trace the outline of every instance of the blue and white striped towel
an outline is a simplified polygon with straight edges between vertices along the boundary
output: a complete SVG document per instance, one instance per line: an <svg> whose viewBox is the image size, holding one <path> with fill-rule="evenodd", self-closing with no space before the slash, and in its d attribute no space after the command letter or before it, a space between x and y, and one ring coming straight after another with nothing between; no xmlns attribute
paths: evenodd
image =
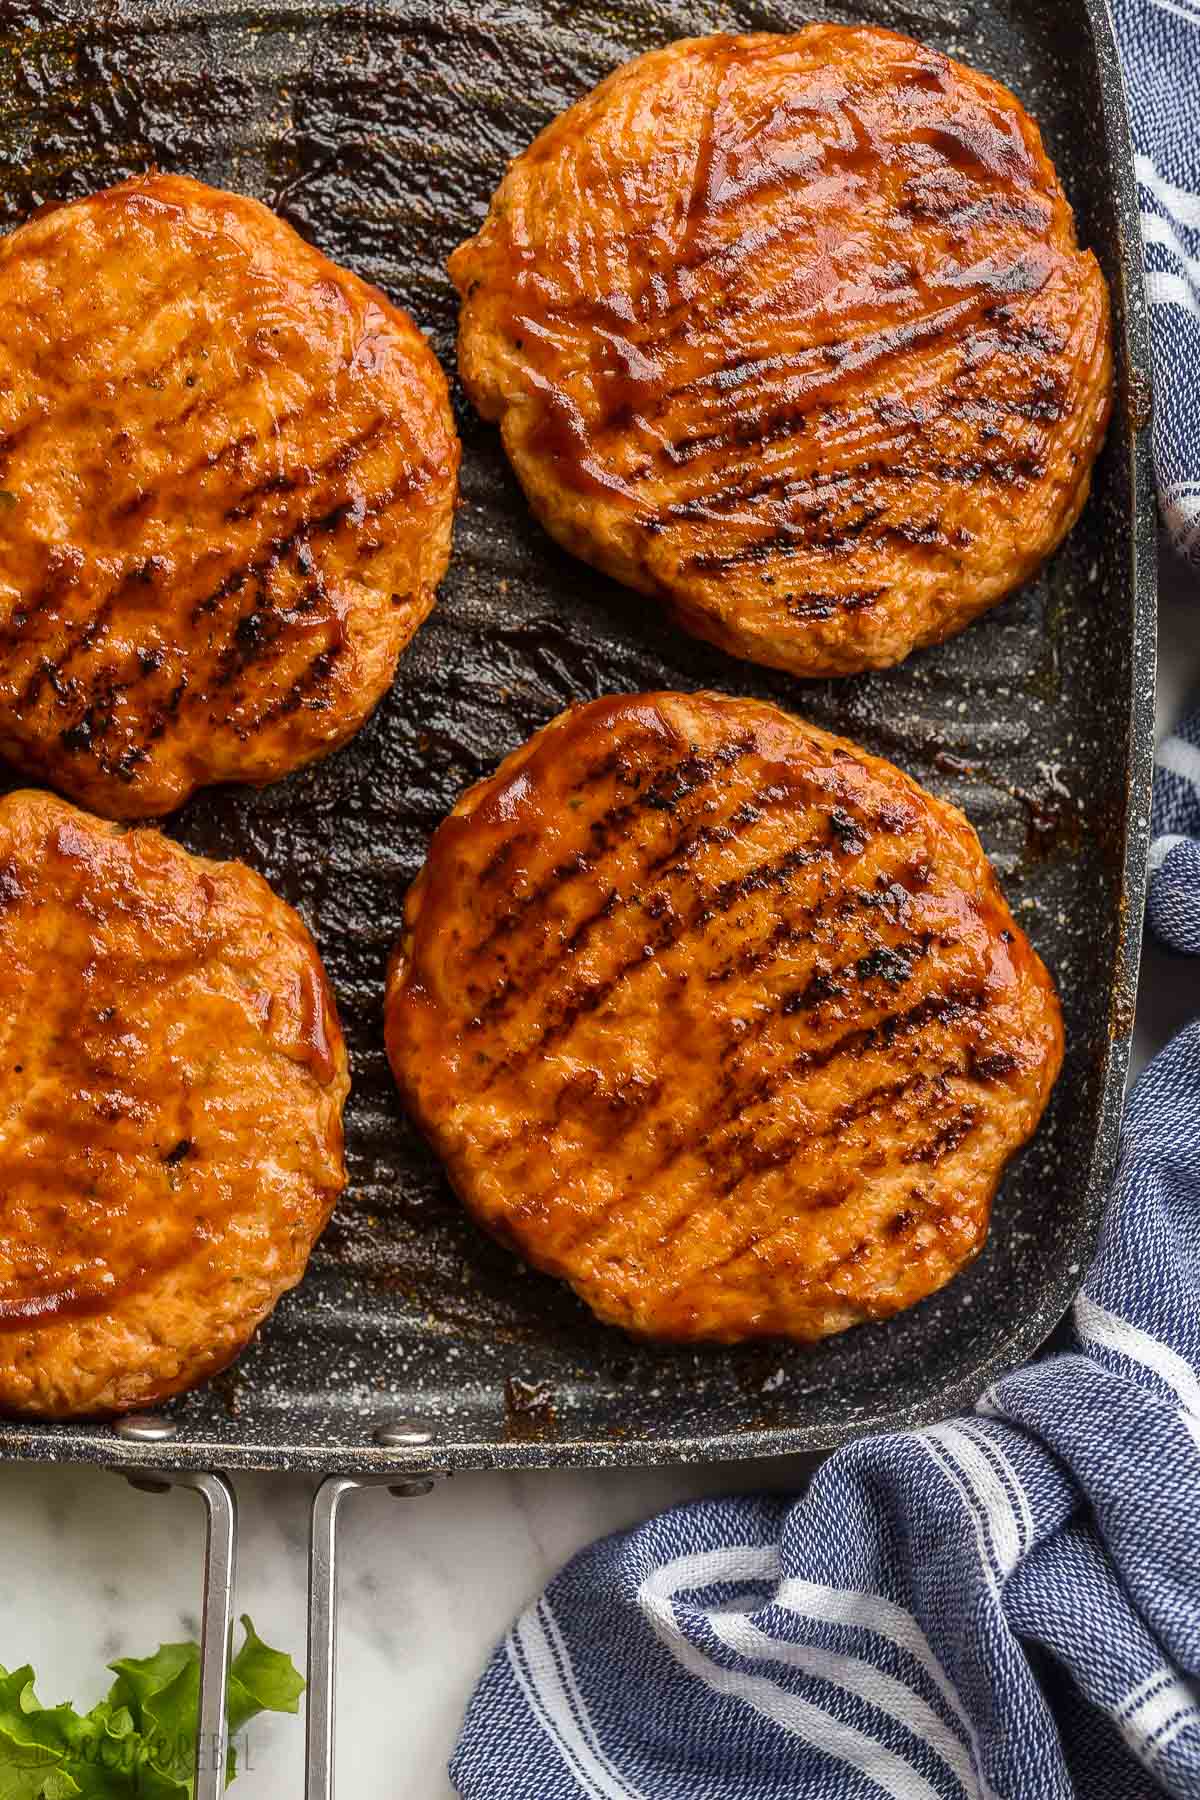
<svg viewBox="0 0 1200 1800"><path fill-rule="evenodd" d="M1147 906L1148 922L1160 940L1170 948L1191 955L1200 955L1200 909L1196 897L1200 892L1200 710L1198 706L1160 745L1156 755L1149 861L1151 878Z"/></svg>
<svg viewBox="0 0 1200 1800"><path fill-rule="evenodd" d="M1136 155L1148 298L1152 315L1155 386L1153 437L1158 491L1165 522L1177 549L1200 568L1200 0L1114 0L1113 8L1119 48L1126 77Z"/></svg>
<svg viewBox="0 0 1200 1800"><path fill-rule="evenodd" d="M1163 1793L1200 1800L1200 1022L1186 1029L1146 1071L1127 1108L1120 1168L1096 1262L1072 1313L1074 1347L1002 1379L968 1418L852 1444L823 1464L803 1501L746 1497L684 1506L580 1554L511 1630L472 1700L450 1773L463 1800L853 1800L1140 1800ZM1117 0L1117 23L1133 101L1157 370L1155 446L1164 516L1179 548L1200 563L1200 0ZM1200 712L1164 745L1156 778L1151 923L1177 949L1200 952Z"/></svg>

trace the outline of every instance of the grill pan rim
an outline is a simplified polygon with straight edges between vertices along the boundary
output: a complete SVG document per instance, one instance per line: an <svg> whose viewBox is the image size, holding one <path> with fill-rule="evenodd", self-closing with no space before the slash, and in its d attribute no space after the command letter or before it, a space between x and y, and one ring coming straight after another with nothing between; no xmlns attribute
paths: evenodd
<svg viewBox="0 0 1200 1800"><path fill-rule="evenodd" d="M374 1419L364 1416L362 1442L336 1442L314 1435L301 1442L234 1441L182 1432L170 1442L137 1445L121 1443L106 1424L92 1421L52 1425L22 1422L0 1426L0 1460L89 1462L127 1468L282 1470L310 1473L365 1473L433 1466L458 1471L492 1468L639 1466L721 1461L827 1450L855 1436L924 1425L974 1402L993 1381L1037 1352L1069 1309L1095 1247L1116 1162L1135 1005L1146 878L1154 739L1157 517L1149 438L1150 347L1149 314L1143 286L1137 189L1119 60L1106 0L1078 0L1081 20L1086 20L1103 108L1103 163L1115 213L1114 295L1120 352L1118 402L1111 431L1122 458L1121 482L1132 504L1123 595L1131 599L1129 725L1125 756L1124 844L1118 900L1119 920L1109 992L1109 1022L1094 1143L1084 1189L1074 1209L1079 1260L1047 1286L1040 1301L989 1354L925 1401L885 1407L845 1425L798 1424L709 1435L558 1438L550 1441L440 1441L436 1432L428 1448L380 1450L369 1441Z"/></svg>

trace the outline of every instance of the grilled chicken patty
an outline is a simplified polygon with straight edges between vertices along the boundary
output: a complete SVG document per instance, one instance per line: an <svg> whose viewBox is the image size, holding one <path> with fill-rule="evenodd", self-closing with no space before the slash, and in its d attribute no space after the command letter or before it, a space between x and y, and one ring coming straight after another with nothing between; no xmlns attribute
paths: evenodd
<svg viewBox="0 0 1200 1800"><path fill-rule="evenodd" d="M601 1319L651 1337L727 1341L777 1334L808 1341L900 1310L940 1287L980 1250L1002 1168L1037 1125L1062 1060L1061 1014L1049 975L1011 917L976 836L964 817L888 764L767 704L706 694L659 693L581 703L556 719L467 794L439 829L407 901L405 931L388 976L386 1047L403 1096L473 1215L539 1267L568 1280Z"/></svg>
<svg viewBox="0 0 1200 1800"><path fill-rule="evenodd" d="M296 1284L344 1181L341 1111L348 1089L347 1060L334 1006L313 942L298 916L248 867L200 859L150 829L125 832L42 792L22 791L0 800L0 1411L53 1417L112 1412L161 1400L221 1368L241 1349L284 1291Z"/></svg>
<svg viewBox="0 0 1200 1800"><path fill-rule="evenodd" d="M37 217L0 242L0 754L109 816L138 817L168 812L200 785L220 780L264 783L345 743L391 684L398 656L429 611L447 563L459 452L442 371L413 322L374 289L329 262L260 204L177 176L147 175Z"/></svg>
<svg viewBox="0 0 1200 1800"><path fill-rule="evenodd" d="M463 297L458 362L468 392L485 419L499 420L504 444L537 517L566 548L627 584L666 601L685 628L739 656L812 676L890 664L957 631L1028 577L1078 517L1112 404L1108 293L1094 257L1077 249L1072 215L1036 128L1017 100L996 82L891 31L817 25L790 35L717 36L678 42L627 64L552 124L510 165L480 232L451 257L450 272Z"/></svg>

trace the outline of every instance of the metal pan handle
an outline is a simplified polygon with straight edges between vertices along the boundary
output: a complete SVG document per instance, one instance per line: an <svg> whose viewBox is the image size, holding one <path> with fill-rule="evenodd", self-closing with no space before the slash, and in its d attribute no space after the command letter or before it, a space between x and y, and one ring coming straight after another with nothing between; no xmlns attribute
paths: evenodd
<svg viewBox="0 0 1200 1800"><path fill-rule="evenodd" d="M228 1737L226 1688L231 1649L237 1544L236 1495L225 1474L164 1469L142 1470L123 1468L115 1470L141 1491L162 1493L174 1487L191 1489L202 1497L206 1512L206 1527L200 1651L200 1684L194 1770L194 1800L221 1800L225 1790Z"/></svg>
<svg viewBox="0 0 1200 1800"><path fill-rule="evenodd" d="M312 1507L310 1532L306 1773L305 1800L334 1800L334 1769L338 1598L337 1569L337 1524L341 1503L347 1494L364 1487L386 1486L395 1497L410 1498L428 1493L443 1473L431 1470L400 1481L395 1473L327 1477L316 1490Z"/></svg>

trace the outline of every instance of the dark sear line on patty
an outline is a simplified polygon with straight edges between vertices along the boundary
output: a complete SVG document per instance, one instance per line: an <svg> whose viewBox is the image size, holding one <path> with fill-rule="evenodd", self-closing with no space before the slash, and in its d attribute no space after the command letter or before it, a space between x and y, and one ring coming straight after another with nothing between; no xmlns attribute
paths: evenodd
<svg viewBox="0 0 1200 1800"><path fill-rule="evenodd" d="M840 922L876 897L852 890L821 895L790 922L781 918L764 946L742 952L737 973L760 973L791 948L812 946L816 971L807 975L798 988L780 996L772 1008L762 1010L752 1024L732 1035L719 1054L720 1091L715 1106L730 1104L737 1093L736 1080L752 1046L775 1026L800 1010L814 1011L830 999L844 1000L852 990L840 984L841 966L819 964L816 929L836 909ZM664 1095L662 1082L638 1086L633 1098L623 1089L605 1098L613 1113L613 1130L604 1137L605 1149L614 1148L627 1131L644 1125L644 1110ZM728 1123L802 1071L799 1066L781 1071L778 1081L769 1082L765 1068L756 1068L756 1090L745 1097L737 1113L714 1114L718 1125ZM911 971L911 964L888 946L879 946L865 955L856 955L846 967L862 985L874 957L897 957L904 970L903 978L888 977L893 993ZM553 1103L556 1121L571 1096L590 1098L577 1076L566 1079ZM928 951L928 935L911 941L913 962ZM729 965L705 976L709 982L729 980L734 971ZM646 1180L663 1171L677 1157L678 1151L643 1175ZM531 987L527 991L531 1012L540 1012L540 998ZM698 1141L706 1148L716 1129ZM467 1030L476 1030L479 1022L472 1020Z"/></svg>
<svg viewBox="0 0 1200 1800"><path fill-rule="evenodd" d="M193 606L193 621L212 620L203 661L193 651L186 656L187 686L182 700L189 707L208 707L251 666L272 663L272 646L294 653L301 647L285 632L327 599L326 585L318 574L289 605L278 607L268 594L272 577L289 555L300 556L312 534L341 532L352 509L356 526L413 490L415 483L407 475L385 491L302 517L254 559L231 567L213 592ZM123 680L109 666L90 689L90 672L78 678L66 672L79 657L94 649L107 633L115 602L136 583L155 580L140 568L125 574L87 619L70 631L56 662L43 656L13 708L18 713L37 703L42 681L48 681L69 721L59 732L66 749L92 750L103 768L115 768L103 750L104 720L117 696L129 698L142 708L147 722L142 742L122 747L121 760L145 757L170 715L153 705L180 669L183 659L169 656L148 672L137 660ZM284 694L271 696L254 717L239 719L238 733L245 740L284 714L308 688L319 689L332 671L329 660L341 648L342 628L337 617L320 621L328 629L328 639L295 674ZM221 603L257 582L258 588L247 609L229 613ZM3 634L8 643L21 644L21 627ZM252 620L262 621L259 630L246 630Z"/></svg>
<svg viewBox="0 0 1200 1800"><path fill-rule="evenodd" d="M640 881L686 871L685 865L702 847L726 845L761 822L766 812L803 791L795 782L782 786L774 775L728 806L692 830L695 812L686 813L673 825L681 804L696 799L701 810L715 805L707 783L718 769L734 769L746 756L751 746L737 742L723 748L706 762L694 750L645 783L627 776L633 795L612 800L588 828L587 843L522 894L499 910L469 952L478 964L536 908L546 908L559 889L577 878L595 874L614 845L625 848L623 833L647 811L667 835L666 847L641 860L633 878ZM481 887L510 865L514 840L507 837L480 873ZM829 828L840 847L847 848L847 824L834 807L829 812ZM894 828L895 819L886 806L876 818L863 820L864 833ZM481 1020L497 997L514 985L518 975L507 974L480 1005ZM610 763L585 772L577 789L592 787L612 771ZM609 901L603 900L594 915L598 920ZM523 980L534 972L522 966L518 976ZM480 994L477 984L470 985L471 995ZM857 829L851 821L850 836L853 841ZM585 917L576 928L586 927L590 921ZM653 901L642 896L642 904L649 907ZM566 804L570 809L574 797L567 795Z"/></svg>
<svg viewBox="0 0 1200 1800"><path fill-rule="evenodd" d="M809 421L826 405L844 396L848 372L877 371L878 365L918 348L932 351L983 321L1000 296L1011 290L1000 277L974 301L961 300L918 319L887 328L870 339L837 344L837 367L829 369L830 345L788 358L781 368L755 370L748 362L738 369L745 381L725 386L715 379L723 370L664 394L653 408L636 416L648 426L668 411L673 399L701 397L704 411L714 413L720 421L675 442L647 432L644 453L650 460L633 476L620 477L632 487L653 473L697 466L695 485L686 499L674 501L664 510L670 518L692 518L698 501L714 489L725 503L746 497L739 478L754 478L758 471L753 458L738 466L726 453L739 444L758 449L802 436ZM595 454L603 450L606 434L629 423L628 407L619 401L590 427L589 439ZM765 377L749 396L746 389L755 372ZM772 394L772 381L786 382L787 394ZM939 408L921 422L926 431L944 409ZM945 480L955 479L949 464ZM949 376L943 386L950 387L955 376Z"/></svg>
<svg viewBox="0 0 1200 1800"><path fill-rule="evenodd" d="M744 897L747 890L741 882L731 882L698 897L688 917L671 911L659 919L647 937L605 977L570 985L565 993L541 1007L542 1028L529 1042L492 1065L482 1086L489 1088L497 1079L518 1069L531 1056L538 1055L563 1038L582 1015L592 1014L613 996L617 988L669 950L677 948L683 940L703 929L714 917L725 914ZM748 872L758 886L783 886L794 871L817 856L818 851L798 846L779 862L768 862Z"/></svg>
<svg viewBox="0 0 1200 1800"><path fill-rule="evenodd" d="M406 931L390 971L385 1016L388 1053L409 1109L445 1159L458 1193L484 1225L545 1269L567 1278L603 1318L654 1336L729 1339L780 1332L805 1339L894 1311L941 1286L979 1250L1003 1164L1036 1125L1062 1054L1059 1018L1050 980L1012 921L974 834L961 816L884 763L763 703L705 694L636 696L581 704L547 727L472 793L440 828L406 906Z"/></svg>
<svg viewBox="0 0 1200 1800"><path fill-rule="evenodd" d="M688 857L711 844L722 850L742 834L721 823L706 825L673 841L670 849L639 870L625 893L612 886L599 905L583 917L547 959L510 966L467 1027L473 1031L496 1027L513 1009L505 1004L511 996L528 1001L542 1023L542 1034L488 1073L484 1086L563 1035L581 1012L593 1012L609 998L613 988L690 935L700 932L755 892L778 887L789 900L788 883L794 874L846 850L847 826L834 809L820 820L818 833L791 847L783 858L756 863L710 887L687 864ZM595 931L632 903L654 924L651 932L604 980L571 984L564 993L548 998L544 990L586 946ZM746 830L763 821L768 795L776 804L795 794L775 783L739 800L734 809ZM668 888L660 884L645 893L638 879L656 867L664 876L676 873L694 889L687 914L674 911ZM549 907L559 888L581 871L569 864L560 882L537 889L538 903ZM606 834L604 846L589 857L588 872L596 875L610 840ZM542 983L535 1010L532 1003L537 983ZM866 842L854 854L865 854Z"/></svg>
<svg viewBox="0 0 1200 1800"><path fill-rule="evenodd" d="M473 948L473 955L480 960L498 940L508 937L532 910L544 905L557 888L574 877L594 870L610 847L615 836L645 811L668 831L668 813L702 787L712 770L699 762L693 750L643 787L632 781L633 794L613 799L604 813L589 826L589 849L578 849L572 857L554 867L545 881L521 895L496 916L484 937ZM735 762L743 752L733 746L722 752L724 762ZM678 842L672 838L667 855L674 855ZM581 788L594 779L590 771L579 784Z"/></svg>
<svg viewBox="0 0 1200 1800"><path fill-rule="evenodd" d="M710 845L725 848L761 822L767 807L788 797L778 786L756 790L753 799L740 800L724 819L699 825L690 834L671 839L668 849L641 866L635 873L624 892L612 885L601 902L575 923L566 939L560 941L549 956L533 963L505 963L507 971L489 995L468 1028L475 1029L494 1024L509 995L527 998L535 981L550 981L586 944L594 929L625 907L636 904L651 919L659 921L670 905L670 878L697 885L699 910L710 904L716 911L727 911L731 902L716 890L706 893L689 864L691 857ZM604 847L590 854L583 868L563 864L561 880L538 890L537 903L546 904L569 882L586 873L595 877L602 865L601 859L611 840L606 840ZM654 877L657 884L646 893L641 884ZM815 856L818 845L809 846Z"/></svg>
<svg viewBox="0 0 1200 1800"><path fill-rule="evenodd" d="M637 1179L643 1195L690 1153L703 1162L706 1180L716 1184L711 1190L714 1198L728 1198L752 1171L748 1162L738 1167L736 1154L743 1141L737 1130L744 1115L755 1108L768 1106L784 1087L846 1059L861 1061L867 1053L885 1046L890 1052L899 1041L913 1036L932 1023L953 1023L969 1005L940 993L926 997L903 1012L891 1011L873 1028L854 1027L819 1052L803 1054L753 1081L749 1089L740 1093L732 1083L724 1085L713 1103L720 1109L699 1139L681 1138L649 1169L638 1168ZM639 1197L618 1197L590 1217L578 1234L564 1233L564 1249L581 1253L611 1225L614 1212L623 1208L636 1213L643 1202ZM770 1169L798 1160L814 1142L832 1140L834 1129L793 1135L787 1142L787 1152L767 1165ZM664 1248L675 1225L691 1216L687 1210L667 1225L665 1238L661 1221L655 1220L652 1241L657 1252ZM513 1216L539 1216L548 1196L531 1197ZM848 1186L834 1204L843 1205L851 1196Z"/></svg>
<svg viewBox="0 0 1200 1800"><path fill-rule="evenodd" d="M709 1277L753 1255L763 1262L770 1247L792 1229L795 1215L842 1208L850 1197L847 1187L837 1186L791 1197L794 1216L768 1234L751 1229L743 1240L716 1261L690 1266L687 1279L694 1280L699 1273ZM964 1142L975 1119L975 1109L965 1104L951 1121L916 1151L904 1153L904 1160L934 1162ZM761 1149L748 1159L736 1177L727 1178L718 1191L719 1197L726 1200L744 1180L791 1163L796 1148L795 1140L784 1140L767 1151ZM798 1276L798 1285L806 1292L828 1285L831 1274L850 1260L843 1256L828 1267ZM656 1243L659 1250L667 1246L693 1223L693 1214L684 1214ZM908 1084L896 1084L898 1089L907 1086L920 1097L949 1072L949 1066L933 1079L921 1074ZM881 1236L886 1243L890 1228L923 1196L919 1186L908 1191L905 1207L884 1224ZM869 1240L861 1240L850 1255L857 1259L870 1248ZM822 1134L823 1141L832 1141L837 1131L833 1126Z"/></svg>

